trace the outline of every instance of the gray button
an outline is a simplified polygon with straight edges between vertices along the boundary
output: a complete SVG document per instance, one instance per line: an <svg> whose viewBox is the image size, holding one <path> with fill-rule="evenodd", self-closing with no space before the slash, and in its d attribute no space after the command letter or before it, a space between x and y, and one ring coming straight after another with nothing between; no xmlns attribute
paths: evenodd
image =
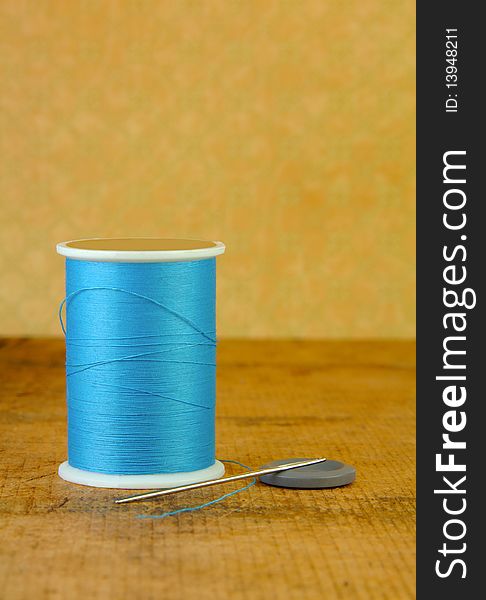
<svg viewBox="0 0 486 600"><path fill-rule="evenodd" d="M325 462L313 465L261 476L260 481L266 484L274 486L290 488L311 489L331 488L346 485L352 483L356 477L356 471L354 467L338 461L330 460L325 461ZM303 461L308 459L302 458L291 458L273 461L262 466L262 468L269 468L283 464Z"/></svg>

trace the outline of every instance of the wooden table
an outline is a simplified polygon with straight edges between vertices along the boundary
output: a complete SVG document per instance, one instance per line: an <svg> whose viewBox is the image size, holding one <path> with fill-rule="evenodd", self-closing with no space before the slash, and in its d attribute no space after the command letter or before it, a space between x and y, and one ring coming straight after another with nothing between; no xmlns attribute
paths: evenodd
<svg viewBox="0 0 486 600"><path fill-rule="evenodd" d="M57 465L66 458L66 436L62 340L3 340L0 350L0 461L0 596L4 599L76 599L211 600L401 599L414 597L415 543L414 344L407 342L367 342L223 341L219 348L217 440L218 458L234 458L255 467L276 458L326 456L356 465L358 477L353 485L332 490L288 490L259 485L205 510L160 520L137 520L136 515L208 500L221 493L221 488L208 489L150 504L114 505L115 491L85 488L63 482L56 474Z"/></svg>

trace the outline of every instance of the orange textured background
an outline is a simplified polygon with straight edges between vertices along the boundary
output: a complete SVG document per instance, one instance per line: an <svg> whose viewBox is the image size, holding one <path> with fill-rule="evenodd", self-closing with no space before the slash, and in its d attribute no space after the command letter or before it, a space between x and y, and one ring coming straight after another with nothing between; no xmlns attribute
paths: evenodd
<svg viewBox="0 0 486 600"><path fill-rule="evenodd" d="M53 251L56 241L93 236L154 236L222 239L228 246L227 254L219 260L218 321L221 336L288 337L410 337L414 336L415 28L415 3L410 0L194 1L39 1L0 0L0 206L0 334L60 334L55 312L63 291L63 261Z"/></svg>

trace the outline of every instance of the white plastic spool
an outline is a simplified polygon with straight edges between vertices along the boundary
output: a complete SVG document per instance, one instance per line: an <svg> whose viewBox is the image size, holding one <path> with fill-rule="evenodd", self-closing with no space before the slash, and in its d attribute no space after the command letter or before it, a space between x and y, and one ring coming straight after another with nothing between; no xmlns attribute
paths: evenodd
<svg viewBox="0 0 486 600"><path fill-rule="evenodd" d="M69 241L57 244L57 252L69 259L100 262L181 262L208 259L224 253L226 247L222 242L180 239L142 238L95 238ZM95 487L126 489L148 489L177 487L221 477L225 471L223 463L216 459L214 464L205 469L188 472L151 474L147 475L127 475L107 474L82 470L71 466L67 460L59 466L58 473L61 478L72 483Z"/></svg>

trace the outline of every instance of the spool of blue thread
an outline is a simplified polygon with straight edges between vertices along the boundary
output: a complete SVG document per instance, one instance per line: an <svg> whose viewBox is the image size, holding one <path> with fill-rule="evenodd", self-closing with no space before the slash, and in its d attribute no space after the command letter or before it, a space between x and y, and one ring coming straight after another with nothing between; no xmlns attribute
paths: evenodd
<svg viewBox="0 0 486 600"><path fill-rule="evenodd" d="M66 337L66 364L68 427L68 459L59 466L59 474L64 480L83 485L111 488L142 489L173 487L220 477L224 474L224 465L215 459L214 442L215 414L215 257L225 252L224 243L207 241L141 238L89 239L64 242L57 245L57 252L66 257L66 292L62 322Z"/></svg>

